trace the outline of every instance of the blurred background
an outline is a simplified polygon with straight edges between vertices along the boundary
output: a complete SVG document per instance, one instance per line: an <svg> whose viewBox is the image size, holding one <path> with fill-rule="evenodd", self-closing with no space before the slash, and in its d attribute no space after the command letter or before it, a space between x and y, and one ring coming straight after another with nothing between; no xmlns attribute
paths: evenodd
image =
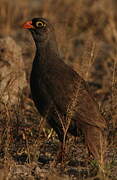
<svg viewBox="0 0 117 180"><path fill-rule="evenodd" d="M43 17L49 19L55 28L56 36L58 43L60 53L65 62L74 68L84 79L88 81L95 94L98 101L102 105L103 100L105 100L104 108L107 108L107 116L108 111L112 111L112 107L109 106L111 100L111 105L113 104L115 112L115 106L110 98L114 97L113 100L116 101L115 97L117 72L116 73L117 43L117 0L81 0L77 1L73 0L61 0L57 1L53 0L28 0L20 1L16 0L12 1L4 0L0 0L0 37L11 36L22 49L23 60L25 64L26 75L28 81L32 62L34 56L35 48L30 33L22 28L22 25L25 21L30 20L35 17ZM110 100L106 103L105 97Z"/></svg>
<svg viewBox="0 0 117 180"><path fill-rule="evenodd" d="M107 121L111 138L115 136L115 132L117 128L117 1L115 0L57 0L59 1L51 0L11 0L13 1L5 0L0 0L0 38L12 37L15 42L9 39L5 41L7 49L14 50L18 44L21 53L23 66L16 63L18 69L22 67L22 71L21 74L25 73L26 81L24 76L22 87L26 86L26 89L23 93L23 98L24 104L19 106L17 111L15 109L15 127L17 126L22 122L28 123L28 119L33 120L31 126L37 127L38 122L36 122L38 115L35 109L32 117L30 110L32 106L30 95L29 80L32 62L35 54L35 46L29 31L23 29L22 26L25 22L35 17L43 17L48 19L54 26L60 54L64 61L68 64L84 78L88 82L90 89L99 105L100 110L105 117ZM29 133L33 142L38 133L38 129L33 132L24 132L21 131L19 137L23 139L24 133L26 139L26 133L29 140ZM3 118L5 123L7 122L7 126L9 129L10 118L5 113L5 118L2 113L1 123L3 124ZM21 59L16 49L15 54L12 53L8 54L7 61L12 57L17 57L14 55L18 54L17 59ZM3 41L0 45L0 59L5 50ZM43 132L45 137L51 136L46 127ZM15 149L19 149L19 145L15 146ZM28 118L25 114L28 110ZM4 144L4 138L0 141ZM114 147L117 142L113 141ZM0 63L1 69L4 65ZM11 146L11 142L7 143ZM18 156L17 151L15 156ZM15 142L18 141L16 137ZM4 71L8 71L7 69L3 70ZM19 132L18 130L15 135ZM27 144L25 148L27 149Z"/></svg>

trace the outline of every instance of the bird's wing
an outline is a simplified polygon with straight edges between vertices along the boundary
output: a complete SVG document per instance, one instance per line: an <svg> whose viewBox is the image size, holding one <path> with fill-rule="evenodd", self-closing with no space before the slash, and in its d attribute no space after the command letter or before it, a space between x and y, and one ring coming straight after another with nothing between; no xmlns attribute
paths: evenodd
<svg viewBox="0 0 117 180"><path fill-rule="evenodd" d="M86 82L73 70L67 65L63 62L59 60L58 62L53 62L49 64L47 69L46 67L46 71L43 77L43 82L46 86L46 88L52 99L56 107L61 114L66 115L70 113L72 117L71 118L81 123L81 124L86 123L90 125L95 126L101 128L106 128L106 124L104 119L100 113L97 105L95 101L91 96L86 86Z"/></svg>
<svg viewBox="0 0 117 180"><path fill-rule="evenodd" d="M98 127L104 129L102 128L107 128L105 119L103 117L99 111L99 108L97 104L93 98L92 96L87 89L83 88L79 93L78 101L74 117L76 119L78 116L80 120L81 118L81 124L86 123L90 125Z"/></svg>

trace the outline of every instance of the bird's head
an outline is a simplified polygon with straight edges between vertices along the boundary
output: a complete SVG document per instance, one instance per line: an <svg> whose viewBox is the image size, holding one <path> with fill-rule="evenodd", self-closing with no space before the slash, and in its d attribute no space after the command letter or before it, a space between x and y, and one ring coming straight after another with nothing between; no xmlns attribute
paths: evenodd
<svg viewBox="0 0 117 180"><path fill-rule="evenodd" d="M32 34L34 40L37 46L37 44L41 44L39 45L47 44L51 39L51 42L54 37L54 29L50 23L49 22L49 21L43 18L34 18L30 21L27 21L23 26L23 28L28 29Z"/></svg>

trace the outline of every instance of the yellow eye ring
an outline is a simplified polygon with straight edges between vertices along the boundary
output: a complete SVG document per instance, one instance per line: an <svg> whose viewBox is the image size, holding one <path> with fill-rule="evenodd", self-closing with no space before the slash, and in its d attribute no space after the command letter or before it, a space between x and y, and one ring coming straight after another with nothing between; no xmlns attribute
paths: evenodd
<svg viewBox="0 0 117 180"><path fill-rule="evenodd" d="M36 21L36 27L44 27L45 25L42 21L38 21L37 23Z"/></svg>

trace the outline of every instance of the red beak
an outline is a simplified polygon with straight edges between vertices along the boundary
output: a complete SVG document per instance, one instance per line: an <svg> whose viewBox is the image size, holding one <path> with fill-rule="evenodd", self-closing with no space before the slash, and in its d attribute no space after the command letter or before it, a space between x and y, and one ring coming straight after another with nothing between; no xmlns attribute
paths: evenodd
<svg viewBox="0 0 117 180"><path fill-rule="evenodd" d="M35 27L32 25L32 21L27 21L23 26L24 29L30 29Z"/></svg>

